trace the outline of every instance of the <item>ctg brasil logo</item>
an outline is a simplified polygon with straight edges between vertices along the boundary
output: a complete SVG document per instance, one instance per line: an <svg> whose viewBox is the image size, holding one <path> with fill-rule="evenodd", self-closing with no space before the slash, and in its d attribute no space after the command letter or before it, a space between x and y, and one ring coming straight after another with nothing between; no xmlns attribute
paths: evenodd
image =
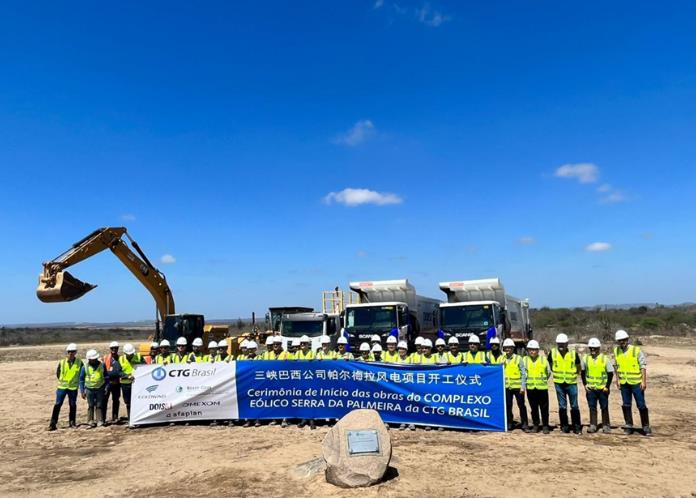
<svg viewBox="0 0 696 498"><path fill-rule="evenodd" d="M159 368L154 369L151 374L153 379L156 381L161 381L165 378L167 374L165 369L161 367L157 367Z"/></svg>

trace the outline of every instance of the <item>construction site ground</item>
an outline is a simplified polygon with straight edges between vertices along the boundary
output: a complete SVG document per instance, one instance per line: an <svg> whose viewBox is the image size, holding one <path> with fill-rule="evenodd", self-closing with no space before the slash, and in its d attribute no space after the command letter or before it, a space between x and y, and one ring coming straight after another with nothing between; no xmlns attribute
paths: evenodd
<svg viewBox="0 0 696 498"><path fill-rule="evenodd" d="M219 495L247 497L344 496L348 497L461 496L508 496L527 497L550 496L696 496L696 482L693 477L696 464L696 340L652 337L644 342L649 362L649 385L646 395L651 412L654 436L623 436L619 393L614 388L610 398L613 434L573 435L554 430L550 435L513 433L480 433L457 431L392 431L394 470L387 481L368 489L340 489L326 483L322 473L306 478L297 477L297 466L321 456L321 443L328 427L313 430L274 426L251 428L199 425L128 429L124 424L91 430L84 424L73 430L67 429L67 402L63 409L58 432L46 432L54 396L56 363L65 346L33 346L0 348L0 449L4 458L0 472L1 496L124 496L194 496ZM86 420L86 402L79 400L78 423ZM551 423L558 421L555 397L551 391ZM105 352L107 344L78 344L82 353L91 346ZM587 406L582 395L583 422L587 422Z"/></svg>

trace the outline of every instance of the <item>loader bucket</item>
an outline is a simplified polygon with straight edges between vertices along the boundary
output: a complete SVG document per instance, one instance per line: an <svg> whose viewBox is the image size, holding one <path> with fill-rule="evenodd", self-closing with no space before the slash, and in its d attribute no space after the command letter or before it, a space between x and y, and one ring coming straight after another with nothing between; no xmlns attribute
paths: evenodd
<svg viewBox="0 0 696 498"><path fill-rule="evenodd" d="M45 303L62 302L72 301L81 297L97 286L79 280L66 271L55 273L55 280L52 282L46 282L43 274L39 276L39 284L36 291L38 299Z"/></svg>

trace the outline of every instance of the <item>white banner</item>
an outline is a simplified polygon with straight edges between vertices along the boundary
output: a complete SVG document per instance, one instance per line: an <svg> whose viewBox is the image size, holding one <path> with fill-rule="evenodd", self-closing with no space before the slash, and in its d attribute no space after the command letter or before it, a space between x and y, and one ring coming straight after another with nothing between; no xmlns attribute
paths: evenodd
<svg viewBox="0 0 696 498"><path fill-rule="evenodd" d="M141 425L194 420L222 420L238 418L238 409L235 374L235 362L229 363L202 363L159 365L142 365L135 368L131 404L130 425Z"/></svg>

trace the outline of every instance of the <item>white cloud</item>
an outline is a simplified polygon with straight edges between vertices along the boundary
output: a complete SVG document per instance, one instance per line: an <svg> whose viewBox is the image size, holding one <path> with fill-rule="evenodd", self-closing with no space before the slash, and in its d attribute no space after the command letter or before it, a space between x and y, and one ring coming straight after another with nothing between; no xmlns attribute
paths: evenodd
<svg viewBox="0 0 696 498"><path fill-rule="evenodd" d="M577 179L581 183L592 183L596 182L599 176L599 168L595 165L591 163L578 163L576 164L565 164L556 169L554 176L561 178Z"/></svg>
<svg viewBox="0 0 696 498"><path fill-rule="evenodd" d="M603 252L611 250L612 246L610 243L604 242L595 242L590 244L585 247L585 251L590 252Z"/></svg>
<svg viewBox="0 0 696 498"><path fill-rule="evenodd" d="M536 242L535 238L530 236L522 236L518 241L521 245L525 245L527 246L535 244Z"/></svg>
<svg viewBox="0 0 696 498"><path fill-rule="evenodd" d="M626 202L627 198L622 192L618 191L612 191L600 199L600 203L607 204L612 204Z"/></svg>
<svg viewBox="0 0 696 498"><path fill-rule="evenodd" d="M429 3L425 3L421 8L417 10L417 17L418 21L428 26L433 27L438 27L444 23L450 21L451 17L443 14L439 11L432 9Z"/></svg>
<svg viewBox="0 0 696 498"><path fill-rule="evenodd" d="M331 192L324 197L323 201L327 204L337 203L352 207L365 204L384 205L399 204L403 202L402 198L396 194L385 192L379 192L367 189L357 188L346 188L338 192Z"/></svg>
<svg viewBox="0 0 696 498"><path fill-rule="evenodd" d="M123 213L120 217L122 221L131 222L131 221L135 221L136 219L135 215L128 213L124 214Z"/></svg>
<svg viewBox="0 0 696 498"><path fill-rule="evenodd" d="M356 256L362 258L369 256L367 255L369 254L365 251L363 250L359 250L356 252Z"/></svg>
<svg viewBox="0 0 696 498"><path fill-rule="evenodd" d="M172 264L176 262L176 258L173 255L169 254L163 254L160 259L161 263L166 264Z"/></svg>
<svg viewBox="0 0 696 498"><path fill-rule="evenodd" d="M611 185L604 183L606 184L603 184L597 188L597 192L602 193L606 193L611 191L612 189Z"/></svg>
<svg viewBox="0 0 696 498"><path fill-rule="evenodd" d="M371 120L367 119L365 120L361 120L357 122L346 132L335 137L332 141L336 144L351 146L356 146L371 138L376 132L375 127Z"/></svg>

